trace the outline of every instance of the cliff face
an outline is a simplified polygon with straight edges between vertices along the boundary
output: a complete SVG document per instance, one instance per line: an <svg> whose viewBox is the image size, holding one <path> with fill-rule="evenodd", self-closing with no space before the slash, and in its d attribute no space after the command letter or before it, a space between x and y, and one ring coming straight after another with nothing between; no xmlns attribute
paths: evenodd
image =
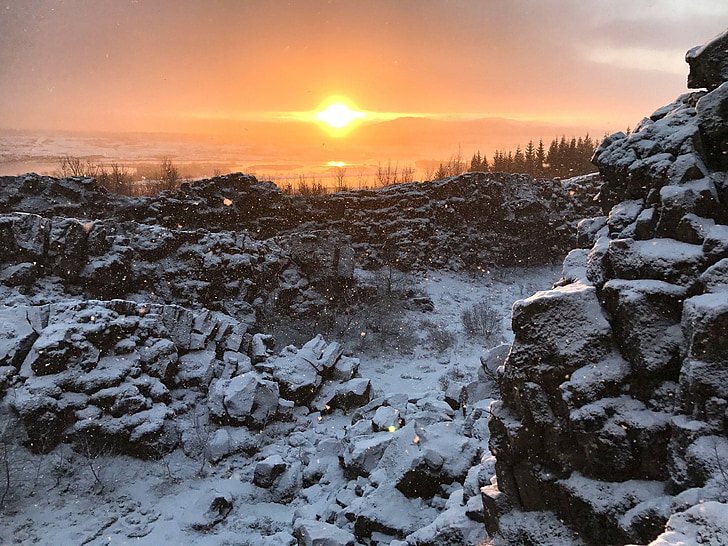
<svg viewBox="0 0 728 546"><path fill-rule="evenodd" d="M661 533L671 515L707 501L725 501L728 496L728 411L728 82L728 31L705 46L688 51L691 84L709 89L686 94L644 119L630 136L620 132L605 139L593 159L605 181L600 194L604 216L583 220L579 225L579 249L571 251L564 264L564 278L552 289L515 303L513 310L514 343L500 375L502 399L492 407L490 446L497 459L497 484L482 489L489 530L497 530L499 517L513 508L553 511L592 544L647 543ZM725 504L716 509L725 514Z"/></svg>

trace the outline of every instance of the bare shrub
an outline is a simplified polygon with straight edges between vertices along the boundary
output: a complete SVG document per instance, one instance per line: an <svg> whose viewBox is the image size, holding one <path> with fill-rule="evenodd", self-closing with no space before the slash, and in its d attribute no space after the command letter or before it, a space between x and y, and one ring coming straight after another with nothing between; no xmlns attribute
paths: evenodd
<svg viewBox="0 0 728 546"><path fill-rule="evenodd" d="M487 301L482 301L464 309L461 314L461 319L466 335L471 338L482 338L486 340L491 340L502 334L502 327L501 323L502 317Z"/></svg>
<svg viewBox="0 0 728 546"><path fill-rule="evenodd" d="M425 334L428 347L440 354L455 345L456 336L453 332L449 330L444 322L437 323L429 319L421 321L420 328Z"/></svg>
<svg viewBox="0 0 728 546"><path fill-rule="evenodd" d="M310 184L305 174L300 174L296 190L296 194L304 196L315 195L321 195L327 193L325 188L321 182L317 182L315 176L312 176Z"/></svg>
<svg viewBox="0 0 728 546"><path fill-rule="evenodd" d="M399 183L399 176L398 162L392 165L391 161L388 161L386 166L378 165L376 176L378 187L385 187Z"/></svg>
<svg viewBox="0 0 728 546"><path fill-rule="evenodd" d="M133 195L133 182L132 177L127 168L115 162L113 162L106 167L102 166L99 167L99 172L97 176L97 181L109 191L118 194L129 195Z"/></svg>
<svg viewBox="0 0 728 546"><path fill-rule="evenodd" d="M107 459L114 451L112 445L107 441L97 439L88 434L83 434L78 436L74 444L74 449L83 459L93 478L93 489L94 493L99 495L104 492L106 484L105 475L108 468Z"/></svg>
<svg viewBox="0 0 728 546"><path fill-rule="evenodd" d="M402 168L400 178L400 183L410 183L414 181L415 169L409 165Z"/></svg>
<svg viewBox="0 0 728 546"><path fill-rule="evenodd" d="M332 168L332 172L335 184L335 191L338 192L348 191L349 189L344 182L345 177L347 169L342 166L337 166Z"/></svg>
<svg viewBox="0 0 728 546"><path fill-rule="evenodd" d="M59 168L54 171L53 175L59 178L68 177L78 177L93 178L97 177L100 168L99 165L91 163L90 161L84 161L77 156L65 155L58 158Z"/></svg>
<svg viewBox="0 0 728 546"><path fill-rule="evenodd" d="M187 415L188 421L182 436L183 445L185 453L190 457L198 459L200 466L197 472L198 476L204 476L205 472L205 467L209 460L209 443L215 428L210 424L209 415L204 405L195 405Z"/></svg>
<svg viewBox="0 0 728 546"><path fill-rule="evenodd" d="M181 177L179 171L170 158L164 158L161 163L155 177L159 182L159 191L172 190L176 189L180 182Z"/></svg>
<svg viewBox="0 0 728 546"><path fill-rule="evenodd" d="M488 365L488 360L483 357L480 357L482 374L485 378L485 380L490 388L492 393L495 393L497 398L501 398L499 377L498 374L497 366L492 364Z"/></svg>

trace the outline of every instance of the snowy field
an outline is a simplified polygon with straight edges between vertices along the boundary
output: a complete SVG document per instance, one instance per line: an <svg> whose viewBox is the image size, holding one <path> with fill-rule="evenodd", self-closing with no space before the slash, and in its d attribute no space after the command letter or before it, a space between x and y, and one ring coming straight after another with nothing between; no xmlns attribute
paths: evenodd
<svg viewBox="0 0 728 546"><path fill-rule="evenodd" d="M214 452L207 457L187 456L179 449L157 461L145 461L129 457L85 457L63 444L46 456L35 456L20 448L13 448L10 468L12 484L0 517L0 543L73 545L130 544L263 545L298 544L293 538L293 521L314 520L323 513L338 526L353 530L353 525L345 520L347 506L352 505L356 497L376 486L379 477L348 479L340 466L336 449L351 424L351 417L339 411L326 415L297 407L293 423L272 423L254 437L256 455L232 454L213 464ZM449 378L476 380L481 357L487 353L486 341L465 336L461 320L462 310L484 300L502 315L503 335L489 344L511 341L510 310L514 301L549 288L561 275L561 267L551 266L524 269L503 269L476 276L447 272L433 272L417 279L418 286L429 294L435 308L432 312L408 311L408 321L415 330L424 318L445 326L455 334L453 344L438 354L420 344L411 354L351 355L360 358L359 376L370 379L376 397L442 391ZM387 506L388 518L414 518L424 527L462 496L462 484L454 483L429 500L393 498ZM305 464L303 488L291 495L285 482L286 474L269 489L254 484L257 462L279 458L291 466ZM494 462L487 452L487 429L482 429L478 438L486 468ZM487 538L483 525L472 521L474 545ZM389 544L394 537L374 531L368 544ZM308 531L336 535L336 529L319 521L323 531L311 523ZM306 469L318 467L320 478L307 486ZM463 425L463 414L457 410L452 419L452 432ZM232 504L211 508L211 500L223 496Z"/></svg>

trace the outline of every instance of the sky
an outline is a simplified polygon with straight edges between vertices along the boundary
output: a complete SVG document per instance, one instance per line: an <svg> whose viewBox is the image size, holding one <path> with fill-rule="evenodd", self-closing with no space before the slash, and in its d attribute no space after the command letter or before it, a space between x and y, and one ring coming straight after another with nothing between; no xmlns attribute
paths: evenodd
<svg viewBox="0 0 728 546"><path fill-rule="evenodd" d="M685 51L708 40L728 27L728 3L724 0L463 0L331 1L119 0L1 0L0 5L0 129L184 132L236 132L241 124L290 120L292 115L321 110L330 96L340 96L374 120L406 116L459 121L489 117L590 128L599 133L622 130L686 91Z"/></svg>

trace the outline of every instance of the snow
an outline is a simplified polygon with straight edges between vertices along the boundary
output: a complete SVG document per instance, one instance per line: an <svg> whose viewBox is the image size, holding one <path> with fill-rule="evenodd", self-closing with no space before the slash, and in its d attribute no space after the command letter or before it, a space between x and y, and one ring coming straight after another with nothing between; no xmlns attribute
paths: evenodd
<svg viewBox="0 0 728 546"><path fill-rule="evenodd" d="M487 450L487 410L490 400L473 401L468 406L470 425L479 432L469 439L461 433L466 420L445 401L445 390L474 381L490 347L513 339L509 314L514 301L551 286L560 276L560 266L487 270L477 275L439 271L418 277L417 282L434 303L434 312L406 311L415 332L424 317L455 333L453 345L438 353L420 342L411 355L369 353L339 358L344 376L358 367L358 379L338 385L335 395L359 393L368 386L382 401L352 425L352 416L358 409L306 413L302 407L289 407L290 422L271 422L259 431L220 425L214 433L191 422L186 435L202 435L207 447L201 452L184 454L181 448L156 460L74 453L66 444L40 457L16 446L12 460L13 481L21 480L0 516L0 543L115 544L245 544L253 546L297 544L297 536L306 541L326 534L324 521L310 522L323 512L341 532L327 535L346 545L355 530L384 544L418 530L417 538L439 540L457 532L474 545L487 538L483 524L464 517L465 511L480 499L479 492L464 502L463 485L472 469L493 475L493 459ZM485 300L501 315L502 336L489 340L467 338L460 320L463 308ZM394 484L399 480L412 487L412 464L442 470L447 478L433 499L407 498ZM281 357L268 358L266 364L295 359L320 368L331 366L342 347L331 342L320 352L315 339L307 349L284 350ZM103 384L107 375L168 353L175 347L161 341L141 353L116 356L126 364L112 372L112 362L102 357L92 380ZM195 349L183 356L178 381L200 381L208 372L213 355ZM148 420L133 424L135 436L162 428L164 420L156 405L138 414ZM282 471L268 490L254 485L256 467L262 473L268 465ZM195 317L180 308L164 318L171 328L180 321L192 321ZM351 479L343 475L338 456L348 465L372 476ZM211 397L222 396L220 404L227 408L238 387L217 392L213 382ZM400 458L394 445L407 444L407 460ZM89 311L102 322L104 309L90 306ZM406 417L406 430L401 430L395 409ZM213 327L199 319L195 330L206 331ZM234 349L227 359L248 360ZM179 339L180 343L194 349L193 339ZM373 417L382 431L371 433ZM243 373L256 375L244 361ZM230 379L219 379L220 387L230 386ZM346 435L354 441L350 448L344 448ZM24 397L22 389L16 393L16 405ZM91 467L99 475L103 488L98 484ZM57 387L50 381L46 388L54 392ZM59 323L57 342L65 328ZM383 458L388 466L376 466Z"/></svg>

